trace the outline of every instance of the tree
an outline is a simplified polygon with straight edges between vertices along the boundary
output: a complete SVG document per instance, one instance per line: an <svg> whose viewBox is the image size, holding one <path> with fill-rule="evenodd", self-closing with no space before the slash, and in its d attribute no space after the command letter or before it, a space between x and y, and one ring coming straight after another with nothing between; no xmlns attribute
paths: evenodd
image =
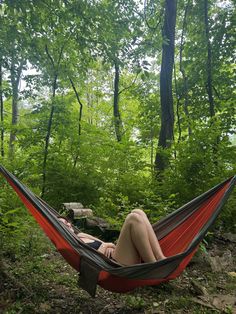
<svg viewBox="0 0 236 314"><path fill-rule="evenodd" d="M211 118L215 116L215 112L213 94L212 74L212 50L210 40L209 18L208 13L209 8L209 4L208 0L204 0L204 14L205 28L207 47L207 67L206 65L207 73L207 81L206 85L207 87L207 91L209 103L209 108L210 116Z"/></svg>
<svg viewBox="0 0 236 314"><path fill-rule="evenodd" d="M173 105L172 82L172 78L174 59L175 37L176 13L177 0L165 0L165 12L163 30L162 60L161 66L160 81L161 112L161 128L159 136L158 146L164 149L171 146L171 142L173 141L174 137L174 112ZM167 167L167 162L166 158L159 152L157 152L155 162L155 166L157 170L163 170Z"/></svg>
<svg viewBox="0 0 236 314"><path fill-rule="evenodd" d="M3 73L2 60L0 60L0 112L1 130L1 156L4 157L4 119L3 112L4 108L3 95Z"/></svg>
<svg viewBox="0 0 236 314"><path fill-rule="evenodd" d="M26 64L27 56L27 44L28 38L24 31L24 26L22 22L22 15L21 11L15 10L14 6L4 4L1 9L3 18L1 18L2 22L2 29L1 40L2 44L1 51L2 54L1 59L1 73L3 70L3 66L9 74L9 80L11 88L12 104L12 116L10 136L9 143L9 154L10 158L14 158L14 149L16 138L18 121L19 121L18 105L19 97L19 85L23 69ZM3 132L2 134L2 142L3 140ZM2 104L3 107L3 101Z"/></svg>
<svg viewBox="0 0 236 314"><path fill-rule="evenodd" d="M188 0L184 10L184 15L183 20L181 37L179 53L179 69L182 75L183 80L183 84L184 106L184 110L187 121L188 129L188 135L190 136L192 132L190 124L190 119L188 105L189 107L189 97L188 92L189 94L188 87L188 78L185 71L183 63L183 57L184 43L184 39L186 31L187 25L187 17L190 5L190 0ZM177 95L177 97L179 96L181 99L181 96L179 95Z"/></svg>
<svg viewBox="0 0 236 314"><path fill-rule="evenodd" d="M98 50L97 55L102 57L102 59L114 69L113 90L113 121L116 139L119 143L122 138L123 129L120 105L120 100L121 88L120 84L121 80L122 69L127 68L132 69L136 71L142 54L137 55L137 50L139 47L143 35L142 30L142 22L139 15L140 14L137 10L137 4L132 0L128 1L124 0L118 2L114 0L99 3L95 9L97 12L97 21L93 23L96 25L94 31L97 37L94 41Z"/></svg>

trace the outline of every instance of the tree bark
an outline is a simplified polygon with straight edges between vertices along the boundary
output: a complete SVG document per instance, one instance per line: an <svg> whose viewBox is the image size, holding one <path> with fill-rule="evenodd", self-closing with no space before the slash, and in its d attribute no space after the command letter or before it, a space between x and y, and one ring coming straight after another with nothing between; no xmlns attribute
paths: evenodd
<svg viewBox="0 0 236 314"><path fill-rule="evenodd" d="M212 52L210 38L209 16L208 11L209 13L209 4L208 0L204 0L204 12L205 28L207 47L207 84L206 82L209 105L209 113L211 118L215 117L215 107L213 95L213 85L212 80L213 82L212 75ZM213 157L213 161L216 167L218 166L217 154L218 150L218 145L220 141L220 139L219 135L216 135L216 138L212 145ZM210 123L211 127L214 123L214 121L215 120L211 119Z"/></svg>
<svg viewBox="0 0 236 314"><path fill-rule="evenodd" d="M41 196L43 197L45 193L46 177L46 169L48 153L49 144L51 133L53 118L55 107L54 101L55 101L56 90L57 74L56 74L54 78L53 88L52 95L52 104L49 118L48 122L47 133L45 139L44 160L43 158L43 180Z"/></svg>
<svg viewBox="0 0 236 314"><path fill-rule="evenodd" d="M187 4L185 8L184 17L183 21L181 38L180 47L180 71L182 75L184 83L184 111L187 119L188 131L188 135L191 136L192 132L190 124L190 120L188 108L189 103L188 92L188 79L186 75L185 70L183 66L182 58L184 47L184 35L186 30L187 20L187 16L189 8L190 2L190 0L188 0Z"/></svg>
<svg viewBox="0 0 236 314"><path fill-rule="evenodd" d="M174 59L175 35L176 15L176 11L177 5L176 0L165 0L165 12L163 32L162 58L160 78L160 85L161 107L161 128L159 136L158 146L164 149L170 147L171 143L174 138L174 115L173 104L172 83L172 79ZM156 155L155 164L156 170L163 170L167 167L168 161L159 151Z"/></svg>
<svg viewBox="0 0 236 314"><path fill-rule="evenodd" d="M174 62L174 81L175 85L176 101L176 114L177 118L178 134L178 144L180 141L182 136L182 132L180 118L180 97L177 85L176 71L176 67Z"/></svg>
<svg viewBox="0 0 236 314"><path fill-rule="evenodd" d="M9 157L12 158L14 157L14 151L16 136L17 130L16 132L16 127L18 123L19 118L18 107L18 103L19 85L20 79L22 72L24 61L21 61L19 66L17 68L15 63L14 56L11 61L11 65L10 70L11 77L12 97L12 128L10 133L9 150Z"/></svg>
<svg viewBox="0 0 236 314"><path fill-rule="evenodd" d="M114 88L114 98L113 109L114 117L115 131L116 137L118 142L120 142L122 138L121 133L121 129L122 125L121 120L119 108L119 74L120 76L119 70L119 66L117 62L115 60L115 69Z"/></svg>
<svg viewBox="0 0 236 314"><path fill-rule="evenodd" d="M3 111L4 107L3 98L3 72L2 65L0 62L0 112L1 130L1 156L4 157L4 118Z"/></svg>
<svg viewBox="0 0 236 314"><path fill-rule="evenodd" d="M207 90L209 105L209 109L210 117L214 117L215 115L215 109L213 96L212 77L212 52L210 40L209 29L209 18L208 14L209 6L208 0L204 0L204 11L205 25L205 29L207 45Z"/></svg>

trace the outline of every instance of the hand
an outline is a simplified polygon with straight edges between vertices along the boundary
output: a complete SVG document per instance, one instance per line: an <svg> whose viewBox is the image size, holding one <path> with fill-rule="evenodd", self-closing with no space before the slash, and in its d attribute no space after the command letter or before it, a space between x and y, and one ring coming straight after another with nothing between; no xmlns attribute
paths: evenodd
<svg viewBox="0 0 236 314"><path fill-rule="evenodd" d="M99 249L99 251L105 255L106 257L111 258L113 253L114 253L115 247L116 246L112 243L104 243L106 242L102 243L102 244Z"/></svg>
<svg viewBox="0 0 236 314"><path fill-rule="evenodd" d="M105 249L104 255L109 258L112 258L114 252L114 248L108 247Z"/></svg>
<svg viewBox="0 0 236 314"><path fill-rule="evenodd" d="M116 245L113 243L105 243L106 247L112 248L115 249Z"/></svg>

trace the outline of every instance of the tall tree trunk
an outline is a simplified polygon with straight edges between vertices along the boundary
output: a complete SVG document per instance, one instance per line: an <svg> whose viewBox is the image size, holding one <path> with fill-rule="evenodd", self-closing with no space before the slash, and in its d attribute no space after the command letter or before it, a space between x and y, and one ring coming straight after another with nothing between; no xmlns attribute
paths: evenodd
<svg viewBox="0 0 236 314"><path fill-rule="evenodd" d="M3 98L3 71L1 61L0 64L0 112L1 130L1 156L4 157L4 120L3 111L4 107Z"/></svg>
<svg viewBox="0 0 236 314"><path fill-rule="evenodd" d="M180 97L177 85L176 71L176 67L174 62L174 78L176 98L176 114L177 118L178 134L178 143L180 142L182 135L181 123L180 114Z"/></svg>
<svg viewBox="0 0 236 314"><path fill-rule="evenodd" d="M159 136L158 146L162 148L166 148L171 146L171 143L174 138L174 115L173 104L172 83L172 79L174 59L175 35L176 16L177 2L176 0L165 0L165 12L163 32L162 59L160 78L161 111L161 128ZM164 170L169 162L164 155L157 151L155 162L155 166L157 170Z"/></svg>
<svg viewBox="0 0 236 314"><path fill-rule="evenodd" d="M117 62L115 60L115 69L114 88L114 98L113 109L114 117L115 131L116 137L118 142L120 142L122 138L121 133L121 129L122 125L121 120L119 108L119 70L119 66Z"/></svg>
<svg viewBox="0 0 236 314"><path fill-rule="evenodd" d="M192 130L191 130L189 113L188 108L189 103L188 92L188 79L185 72L185 68L184 70L182 59L184 47L184 35L186 30L187 22L187 16L190 4L190 0L188 0L187 4L185 8L184 17L183 21L181 38L180 47L180 62L179 60L180 67L180 71L182 75L184 83L184 110L187 120L188 130L188 134L189 136L192 134Z"/></svg>
<svg viewBox="0 0 236 314"><path fill-rule="evenodd" d="M93 113L93 100L91 95L91 91L89 90L88 89L86 93L87 107L89 108L87 122L88 120L88 123L92 125L94 124Z"/></svg>
<svg viewBox="0 0 236 314"><path fill-rule="evenodd" d="M154 170L154 128L152 125L150 133L150 145L151 149L150 154L151 170L152 177L153 176L155 171Z"/></svg>
<svg viewBox="0 0 236 314"><path fill-rule="evenodd" d="M43 158L43 179L41 196L43 197L45 193L46 181L46 169L48 153L49 143L51 134L51 130L52 126L53 118L55 107L55 100L57 80L57 73L54 78L53 88L52 93L52 102L50 114L48 122L47 133L45 139L44 160Z"/></svg>
<svg viewBox="0 0 236 314"><path fill-rule="evenodd" d="M17 68L16 66L14 58L12 58L11 63L10 71L11 77L12 97L12 128L10 133L9 150L9 157L12 158L14 157L14 151L16 136L17 130L16 132L16 127L18 123L19 118L18 107L18 103L19 85L20 79L22 72L24 61L21 61L20 65Z"/></svg>
<svg viewBox="0 0 236 314"><path fill-rule="evenodd" d="M205 29L207 45L207 85L206 83L209 105L209 110L210 116L211 118L215 117L215 107L213 95L213 87L212 80L213 82L212 75L212 52L210 38L209 17L208 10L209 12L209 4L208 0L204 0L204 11ZM217 154L218 150L218 145L220 141L220 139L219 135L217 135L215 140L212 144L213 157L213 161L216 167L218 166ZM211 122L211 126L213 126L214 122L212 118Z"/></svg>
<svg viewBox="0 0 236 314"><path fill-rule="evenodd" d="M209 6L208 0L204 0L204 11L205 25L205 29L207 45L207 90L209 105L210 118L215 116L215 111L213 95L212 78L212 52L210 39L209 30L209 18L208 14Z"/></svg>

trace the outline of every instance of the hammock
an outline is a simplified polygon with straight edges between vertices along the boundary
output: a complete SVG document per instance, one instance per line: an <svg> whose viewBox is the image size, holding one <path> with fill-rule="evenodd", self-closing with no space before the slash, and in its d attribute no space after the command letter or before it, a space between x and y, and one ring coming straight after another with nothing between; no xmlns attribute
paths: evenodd
<svg viewBox="0 0 236 314"><path fill-rule="evenodd" d="M127 292L132 290L137 287L149 285L157 285L161 283L175 278L181 274L191 259L198 248L199 244L218 215L222 207L228 198L236 182L236 176L230 178L214 187L196 198L153 225L153 228L157 236L166 259L151 263L145 263L128 266L123 266L108 258L104 255L85 244L58 219L60 216L56 211L33 193L17 179L14 175L7 171L4 167L0 166L0 171L14 189L36 220L64 258L73 268L79 272L79 286L89 292L91 296L95 296L97 284L105 289L115 292Z"/></svg>

